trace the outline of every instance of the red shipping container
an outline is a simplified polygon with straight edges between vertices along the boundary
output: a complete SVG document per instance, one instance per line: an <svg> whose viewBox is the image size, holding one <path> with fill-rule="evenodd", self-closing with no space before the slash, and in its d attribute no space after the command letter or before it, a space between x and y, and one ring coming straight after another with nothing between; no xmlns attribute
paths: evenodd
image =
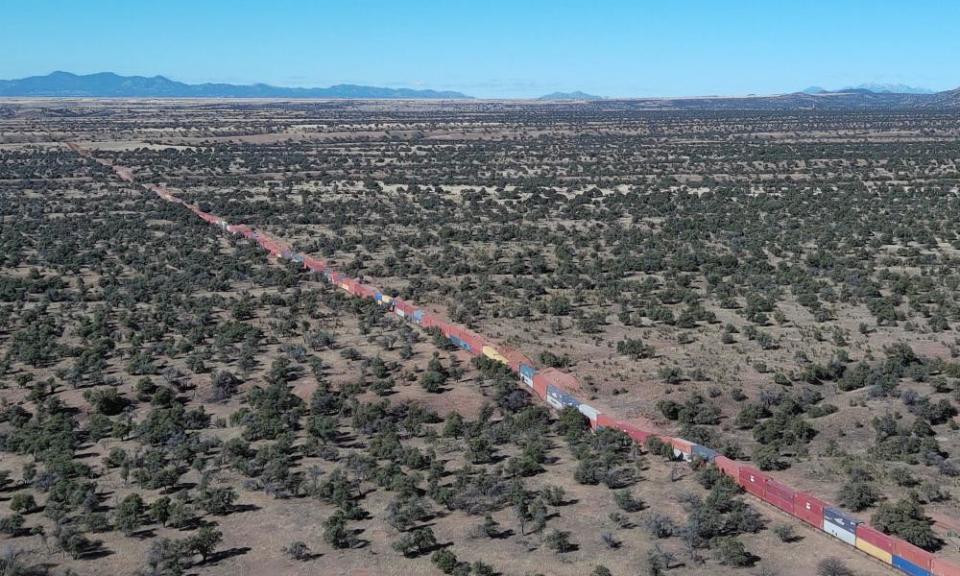
<svg viewBox="0 0 960 576"><path fill-rule="evenodd" d="M627 434L632 439L639 444L643 445L652 434L628 422L622 421L616 421L614 428L615 427Z"/></svg>
<svg viewBox="0 0 960 576"><path fill-rule="evenodd" d="M612 428L619 429L618 422L609 416L601 412L597 419L597 426L608 428Z"/></svg>
<svg viewBox="0 0 960 576"><path fill-rule="evenodd" d="M482 349L486 344L486 340L474 332L464 328L458 327L459 335L460 339L470 346L470 352L476 355L482 354Z"/></svg>
<svg viewBox="0 0 960 576"><path fill-rule="evenodd" d="M954 563L938 557L932 556L932 562L931 571L934 576L960 576L960 566Z"/></svg>
<svg viewBox="0 0 960 576"><path fill-rule="evenodd" d="M823 528L823 512L825 505L823 501L809 494L802 492L797 492L794 497L794 515L798 518L822 530Z"/></svg>
<svg viewBox="0 0 960 576"><path fill-rule="evenodd" d="M424 328L439 327L439 322L436 317L429 313L424 312L420 321L420 325Z"/></svg>
<svg viewBox="0 0 960 576"><path fill-rule="evenodd" d="M533 382L533 386L534 390L542 400L546 400L547 396L547 387L548 383L546 378L539 372L534 375Z"/></svg>
<svg viewBox="0 0 960 576"><path fill-rule="evenodd" d="M894 547L893 538L875 529L864 524L859 524L856 529L856 536L858 540L863 540L885 552L894 553Z"/></svg>
<svg viewBox="0 0 960 576"><path fill-rule="evenodd" d="M732 478L739 484L739 478L740 464L736 461L721 455L719 455L714 459L714 464L726 475Z"/></svg>
<svg viewBox="0 0 960 576"><path fill-rule="evenodd" d="M501 353L508 361L510 368L515 372L519 372L519 368L520 364L524 364L528 366L533 366L532 361L525 355L513 349L501 349Z"/></svg>
<svg viewBox="0 0 960 576"><path fill-rule="evenodd" d="M890 539L893 546L893 554L902 558L926 570L932 570L934 555L929 552L900 539L891 537Z"/></svg>
<svg viewBox="0 0 960 576"><path fill-rule="evenodd" d="M764 488L767 478L767 476L754 468L747 466L741 466L739 473L739 484L749 493L762 499L764 495Z"/></svg>
<svg viewBox="0 0 960 576"><path fill-rule="evenodd" d="M768 477L765 482L764 489L764 500L782 510L792 515L794 514L794 507L795 491L788 486Z"/></svg>
<svg viewBox="0 0 960 576"><path fill-rule="evenodd" d="M309 269L318 272L322 272L325 268L325 263L321 260L312 257L306 256L304 259L304 266Z"/></svg>

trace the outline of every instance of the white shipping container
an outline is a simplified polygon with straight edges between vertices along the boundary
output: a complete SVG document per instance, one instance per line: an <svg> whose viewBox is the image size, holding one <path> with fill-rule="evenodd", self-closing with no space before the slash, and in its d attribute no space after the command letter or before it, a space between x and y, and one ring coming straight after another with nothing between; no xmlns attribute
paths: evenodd
<svg viewBox="0 0 960 576"><path fill-rule="evenodd" d="M823 530L846 543L854 547L856 543L856 538L855 533L849 531L844 528L825 519L823 526Z"/></svg>
<svg viewBox="0 0 960 576"><path fill-rule="evenodd" d="M564 406L560 401L560 400L556 398L552 395L548 393L547 398L548 404L558 410L563 410Z"/></svg>
<svg viewBox="0 0 960 576"><path fill-rule="evenodd" d="M532 378L530 378L526 376L521 374L521 379L527 386L532 388L533 387L533 383Z"/></svg>
<svg viewBox="0 0 960 576"><path fill-rule="evenodd" d="M597 410L593 408L588 405L581 403L578 407L579 411L585 416L592 421L596 421L599 414Z"/></svg>

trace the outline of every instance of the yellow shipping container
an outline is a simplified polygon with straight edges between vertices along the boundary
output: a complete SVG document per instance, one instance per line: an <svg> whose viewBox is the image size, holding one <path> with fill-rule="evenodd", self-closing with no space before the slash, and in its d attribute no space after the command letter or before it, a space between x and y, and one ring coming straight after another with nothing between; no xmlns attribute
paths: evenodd
<svg viewBox="0 0 960 576"><path fill-rule="evenodd" d="M892 564L893 560L891 553L883 550L872 544L860 538L857 538L856 543L856 547L862 551L888 564Z"/></svg>
<svg viewBox="0 0 960 576"><path fill-rule="evenodd" d="M491 359L502 363L509 366L509 361L496 350L489 346L484 346L481 353Z"/></svg>
<svg viewBox="0 0 960 576"><path fill-rule="evenodd" d="M381 294L381 303L384 304L388 304L392 302L393 298L387 295L383 294L382 296Z"/></svg>

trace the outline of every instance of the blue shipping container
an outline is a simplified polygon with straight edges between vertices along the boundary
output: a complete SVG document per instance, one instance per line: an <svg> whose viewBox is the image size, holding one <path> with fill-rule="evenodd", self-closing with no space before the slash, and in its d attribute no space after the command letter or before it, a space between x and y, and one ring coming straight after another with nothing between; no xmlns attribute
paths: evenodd
<svg viewBox="0 0 960 576"><path fill-rule="evenodd" d="M383 296L381 292L376 292L375 295L375 299L378 303L382 301Z"/></svg>
<svg viewBox="0 0 960 576"><path fill-rule="evenodd" d="M552 385L547 385L547 395L555 400L562 406L567 406L577 408L579 408L580 402L575 397Z"/></svg>
<svg viewBox="0 0 960 576"><path fill-rule="evenodd" d="M931 572L897 555L893 555L892 565L909 575L914 576L931 576Z"/></svg>
<svg viewBox="0 0 960 576"><path fill-rule="evenodd" d="M422 310L415 310L412 315L413 319L416 323L420 323L423 319L424 313Z"/></svg>
<svg viewBox="0 0 960 576"><path fill-rule="evenodd" d="M850 532L856 532L856 526L862 523L861 521L847 514L838 508L832 507L826 507L824 510L824 518L836 525Z"/></svg>
<svg viewBox="0 0 960 576"><path fill-rule="evenodd" d="M521 376L528 385L532 385L532 380L535 374L534 368L525 364L520 364L519 371Z"/></svg>
<svg viewBox="0 0 960 576"><path fill-rule="evenodd" d="M693 456L697 456L707 461L712 462L718 455L717 451L697 444L693 444L692 449Z"/></svg>

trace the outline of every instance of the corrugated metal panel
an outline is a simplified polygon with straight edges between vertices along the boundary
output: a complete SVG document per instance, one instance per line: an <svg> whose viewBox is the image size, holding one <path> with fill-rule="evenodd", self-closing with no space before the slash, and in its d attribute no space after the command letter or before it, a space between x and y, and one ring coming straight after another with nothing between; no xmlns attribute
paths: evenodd
<svg viewBox="0 0 960 576"><path fill-rule="evenodd" d="M578 410L591 421L592 424L596 425L597 418L599 414L597 410L590 406L586 404L580 403L578 406Z"/></svg>
<svg viewBox="0 0 960 576"><path fill-rule="evenodd" d="M519 372L522 380L529 386L533 386L533 379L536 372L533 367L525 364L520 364L519 368Z"/></svg>
<svg viewBox="0 0 960 576"><path fill-rule="evenodd" d="M796 517L822 530L823 520L823 511L825 506L824 502L809 494L801 492L796 492L794 500L794 513Z"/></svg>
<svg viewBox="0 0 960 576"><path fill-rule="evenodd" d="M902 571L911 576L931 576L931 572L929 570L915 564L906 559L896 555L892 556L892 565Z"/></svg>
<svg viewBox="0 0 960 576"><path fill-rule="evenodd" d="M825 518L823 526L823 531L835 537L852 546L856 546L856 537L854 533L836 524Z"/></svg>
<svg viewBox="0 0 960 576"><path fill-rule="evenodd" d="M824 508L824 518L850 532L855 533L857 526L863 522L853 517L836 507L829 506Z"/></svg>
<svg viewBox="0 0 960 576"><path fill-rule="evenodd" d="M746 491L762 499L764 494L764 485L767 477L758 470L747 466L741 466L739 473L739 483Z"/></svg>
<svg viewBox="0 0 960 576"><path fill-rule="evenodd" d="M740 467L740 463L736 461L721 455L718 455L714 461L714 463L723 473L732 478L739 483Z"/></svg>
<svg viewBox="0 0 960 576"><path fill-rule="evenodd" d="M932 570L934 555L924 550L898 538L892 538L894 555L899 557L925 570Z"/></svg>
<svg viewBox="0 0 960 576"><path fill-rule="evenodd" d="M692 452L694 456L698 457L708 462L713 462L719 454L714 450L709 448L698 444L693 444L692 448Z"/></svg>
<svg viewBox="0 0 960 576"><path fill-rule="evenodd" d="M498 351L492 347L488 345L489 346L483 346L482 350L482 354L487 357L491 359L501 363L505 365L509 365L508 360Z"/></svg>
<svg viewBox="0 0 960 576"><path fill-rule="evenodd" d="M764 500L782 510L792 515L794 514L794 505L795 491L791 488L773 479L768 477L765 482L764 489Z"/></svg>
<svg viewBox="0 0 960 576"><path fill-rule="evenodd" d="M934 576L960 576L960 567L952 562L946 560L935 556L932 560L932 567L931 571Z"/></svg>
<svg viewBox="0 0 960 576"><path fill-rule="evenodd" d="M893 555L889 552L883 550L867 541L863 540L858 537L855 546L862 551L873 557L886 563L891 564L893 560Z"/></svg>

